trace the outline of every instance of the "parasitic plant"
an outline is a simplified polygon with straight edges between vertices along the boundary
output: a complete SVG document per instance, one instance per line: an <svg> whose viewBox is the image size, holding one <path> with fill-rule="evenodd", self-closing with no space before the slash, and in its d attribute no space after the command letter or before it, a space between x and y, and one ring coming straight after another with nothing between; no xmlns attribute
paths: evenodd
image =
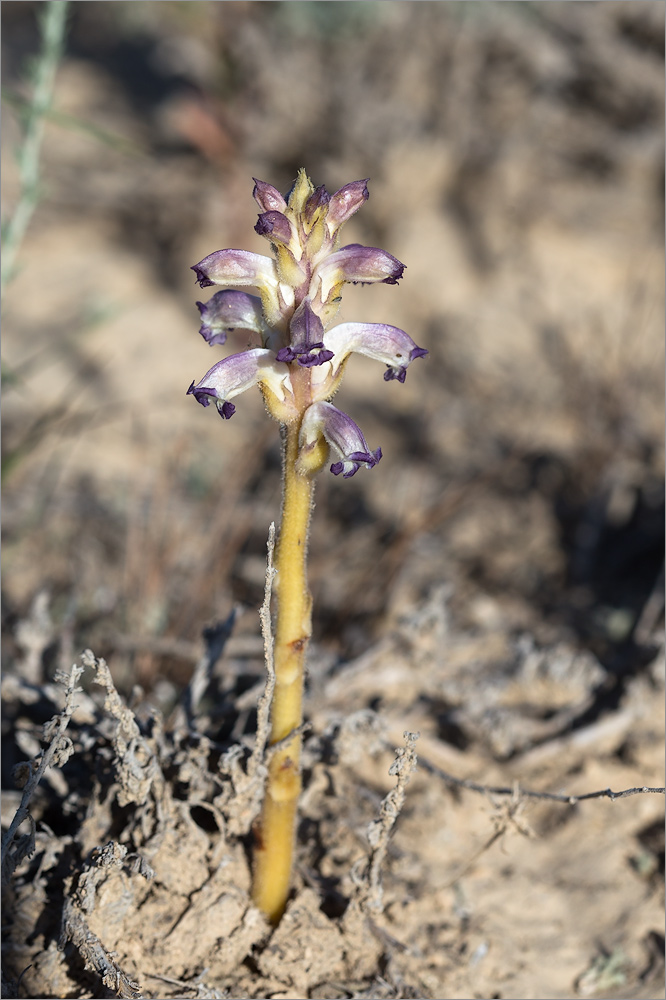
<svg viewBox="0 0 666 1000"><path fill-rule="evenodd" d="M222 359L187 392L205 407L213 402L223 420L235 414L234 398L255 383L260 387L269 413L281 424L283 473L281 522L275 560L276 611L274 657L275 684L271 706L271 745L279 744L272 753L255 849L253 895L256 905L274 922L278 922L286 904L291 874L295 823L301 783L299 757L305 653L311 633L311 604L306 571L309 524L315 475L332 459L329 471L348 479L362 467L373 468L381 458L381 449L371 450L356 422L329 402L339 387L349 354L361 353L386 364L384 379L404 382L407 368L413 360L426 354L405 332L391 325L348 322L333 326L344 283L398 282L405 266L384 250L352 244L339 248L339 231L369 197L366 180L354 181L330 196L323 185L315 188L303 169L285 198L272 185L255 179L254 197L261 211L254 230L270 242L272 258L233 248L214 252L193 267L200 286L225 285L206 304L197 303L201 316L200 333L210 345L224 344L228 333L237 330L254 336L259 345ZM259 298L238 288L256 288Z"/></svg>

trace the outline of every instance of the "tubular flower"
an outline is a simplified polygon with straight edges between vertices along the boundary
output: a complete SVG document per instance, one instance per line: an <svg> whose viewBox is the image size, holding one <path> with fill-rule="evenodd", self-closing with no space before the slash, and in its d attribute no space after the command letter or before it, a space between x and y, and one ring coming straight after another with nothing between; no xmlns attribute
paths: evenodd
<svg viewBox="0 0 666 1000"><path fill-rule="evenodd" d="M270 184L255 179L254 198L261 210L254 230L270 242L272 258L237 249L217 250L192 267L200 287L225 286L206 303L197 303L201 316L200 333L210 345L224 344L229 333L239 330L258 336L261 346L219 361L196 386L194 381L187 392L205 407L213 400L221 416L227 420L236 411L231 399L255 383L260 386L270 415L286 425L299 420L299 472L310 476L319 470L330 450L337 460L330 467L334 475L352 476L362 465L370 469L382 458L380 449L371 452L357 424L328 402L339 387L348 355L361 353L388 366L383 378L403 382L410 362L427 354L403 330L386 324L344 323L329 329L340 305L342 288L347 283L398 283L405 266L385 250L354 244L338 247L340 230L368 198L367 179L349 183L330 196L323 186L316 188L302 169L286 197ZM248 287L257 289L259 297L236 289Z"/></svg>
<svg viewBox="0 0 666 1000"><path fill-rule="evenodd" d="M201 315L200 335L211 345L225 343L228 334L237 330L247 330L261 335L263 340L268 331L264 318L260 299L239 291L226 290L218 292L205 304L200 302L196 303Z"/></svg>
<svg viewBox="0 0 666 1000"><path fill-rule="evenodd" d="M290 378L287 366L276 361L274 353L266 349L254 349L227 357L213 366L198 384L192 382L186 394L193 395L200 404L207 407L213 399L222 419L229 419L235 411L235 407L230 400L255 384L265 387L277 401L284 403L287 396L291 394Z"/></svg>
<svg viewBox="0 0 666 1000"><path fill-rule="evenodd" d="M317 448L322 437L338 459L329 469L335 475L342 473L344 478L349 478L355 474L362 465L368 468L374 467L382 457L381 448L371 452L360 429L351 418L328 402L316 402L307 409L301 424L299 439L300 449L299 462L304 471L308 471L308 455Z"/></svg>

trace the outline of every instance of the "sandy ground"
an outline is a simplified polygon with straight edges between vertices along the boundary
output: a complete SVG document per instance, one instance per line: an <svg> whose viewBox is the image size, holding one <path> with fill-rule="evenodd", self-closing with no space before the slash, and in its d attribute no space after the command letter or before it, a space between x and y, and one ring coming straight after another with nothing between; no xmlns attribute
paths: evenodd
<svg viewBox="0 0 666 1000"><path fill-rule="evenodd" d="M656 2L538 3L163 3L75 3L42 152L40 198L4 299L3 833L12 821L33 762L50 747L55 757L34 794L3 893L3 997L539 998L664 996L663 795L575 799L596 791L663 787L663 69L664 5ZM329 189L369 176L370 199L346 229L344 240L383 247L408 265L400 285L346 288L341 318L398 324L431 353L399 385L368 360L350 364L338 401L384 456L377 468L341 482L324 472L317 487L309 567L315 612L307 691L304 784L293 895L281 924L272 931L249 902L251 829L261 799L263 758L254 736L264 670L259 624L269 523L279 517L279 436L257 393L239 396L236 416L223 424L184 393L222 355L200 339L191 264L221 246L266 252L254 229L253 175L287 191L300 165ZM3 138L4 213L10 213L19 193L15 154L41 2L2 4L5 111ZM417 765L390 833L377 826L399 778L388 772L408 733L417 733ZM89 648L74 708L66 691L72 665ZM218 660L208 631L233 616L233 626ZM198 664L207 685L192 705Z"/></svg>

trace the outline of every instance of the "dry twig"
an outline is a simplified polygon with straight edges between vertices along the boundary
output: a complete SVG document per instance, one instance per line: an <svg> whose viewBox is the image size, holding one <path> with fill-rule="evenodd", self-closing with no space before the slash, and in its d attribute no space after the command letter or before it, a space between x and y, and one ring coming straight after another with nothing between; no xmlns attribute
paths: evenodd
<svg viewBox="0 0 666 1000"><path fill-rule="evenodd" d="M19 776L27 772L21 801L14 817L2 840L2 884L6 885L17 866L27 856L32 854L35 844L35 826L29 811L30 801L45 772L49 766L62 766L69 758L74 751L70 739L64 735L72 715L76 707L75 696L81 690L77 685L86 665L82 657L82 665L73 665L69 675L57 675L56 679L66 684L65 697L65 705L62 711L45 724L43 732L44 738L49 744L42 754L39 763L32 761L19 766ZM18 829L27 818L31 827L29 833L16 840Z"/></svg>
<svg viewBox="0 0 666 1000"><path fill-rule="evenodd" d="M108 953L99 939L89 928L82 913L78 908L72 898L67 898L64 905L60 946L62 949L69 939L83 958L87 970L96 972L101 978L105 986L116 991L118 996L127 1000L141 1000L141 991L139 985L127 976Z"/></svg>
<svg viewBox="0 0 666 1000"><path fill-rule="evenodd" d="M578 795L571 795L558 793L542 792L514 787L485 785L468 779L462 779L454 776L424 758L420 755L419 762L427 772L437 776L447 784L453 787L464 788L471 791L487 795L504 795L516 796L517 789L521 797L552 801L572 805L586 800L600 798L607 798L613 801L617 799L624 798L639 794L666 794L666 787L639 786L615 792L609 788L599 790Z"/></svg>
<svg viewBox="0 0 666 1000"><path fill-rule="evenodd" d="M383 900L383 891L381 883L381 871L387 854L390 835L404 804L406 791L411 775L417 765L417 757L415 746L419 733L404 732L405 746L395 749L396 758L389 769L389 774L397 778L396 784L383 799L380 808L379 818L369 825L367 835L372 850L365 872L357 881L359 903L364 910L381 911Z"/></svg>
<svg viewBox="0 0 666 1000"><path fill-rule="evenodd" d="M104 658L96 658L91 650L85 650L81 658L84 666L89 666L96 670L95 682L106 689L104 708L118 723L113 736L113 744L116 755L115 768L120 787L118 793L118 802L122 806L132 803L143 805L147 800L155 784L163 785L163 779L156 754L142 734L132 711L123 702L115 687L108 667Z"/></svg>

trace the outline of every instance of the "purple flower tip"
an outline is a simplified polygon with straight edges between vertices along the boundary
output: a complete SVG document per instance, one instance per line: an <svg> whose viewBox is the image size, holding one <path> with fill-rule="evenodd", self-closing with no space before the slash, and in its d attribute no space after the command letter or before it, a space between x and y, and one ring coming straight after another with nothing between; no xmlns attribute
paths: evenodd
<svg viewBox="0 0 666 1000"><path fill-rule="evenodd" d="M200 326L199 333L205 339L209 346L218 345L225 345L227 338L227 333L224 331L220 332L216 332L209 326L205 322ZM230 330L234 330L231 326Z"/></svg>
<svg viewBox="0 0 666 1000"><path fill-rule="evenodd" d="M276 356L276 360L280 362L289 363L295 360L296 354L291 347L283 347L277 352Z"/></svg>
<svg viewBox="0 0 666 1000"><path fill-rule="evenodd" d="M209 406L210 402L210 397L212 393L208 390L199 388L195 388L195 382L193 381L187 391L186 395L192 394L198 403L205 407Z"/></svg>
<svg viewBox="0 0 666 1000"><path fill-rule="evenodd" d="M291 227L288 219L281 211L272 210L260 214L254 228L258 235L266 237L275 242L284 243L289 243L291 236Z"/></svg>
<svg viewBox="0 0 666 1000"><path fill-rule="evenodd" d="M274 227L270 220L267 217L267 212L258 216L258 220L254 227L256 233L261 236L270 235Z"/></svg>
<svg viewBox="0 0 666 1000"><path fill-rule="evenodd" d="M214 284L206 275L204 271L197 265L190 267L190 269L194 271L196 276L196 281L199 285L202 288L210 286Z"/></svg>
<svg viewBox="0 0 666 1000"><path fill-rule="evenodd" d="M414 347L409 354L407 363L403 365L389 365L384 375L384 381L396 380L401 383L405 383L406 373L406 365L416 359L424 356L428 354L428 350L418 347Z"/></svg>
<svg viewBox="0 0 666 1000"><path fill-rule="evenodd" d="M358 452L352 453L349 457L351 461L368 464L366 465L371 468L378 464L382 456L381 448L379 447L373 452Z"/></svg>
<svg viewBox="0 0 666 1000"><path fill-rule="evenodd" d="M349 455L346 463L340 462L333 463L330 468L331 473L336 476L343 473L343 478L350 478L355 475L361 466L364 465L368 468L373 468L382 459L382 452L380 446L373 452L354 452ZM344 471L345 464L349 465L350 462L352 467Z"/></svg>
<svg viewBox="0 0 666 1000"><path fill-rule="evenodd" d="M327 350L321 350L318 354L310 353L301 354L298 358L299 365L306 367L314 367L319 366L330 360L334 357L334 352ZM314 345L312 346L316 347L319 345Z"/></svg>
<svg viewBox="0 0 666 1000"><path fill-rule="evenodd" d="M383 283L392 284L397 284L398 282L403 276L405 265L397 261L394 273L389 275L383 279Z"/></svg>

